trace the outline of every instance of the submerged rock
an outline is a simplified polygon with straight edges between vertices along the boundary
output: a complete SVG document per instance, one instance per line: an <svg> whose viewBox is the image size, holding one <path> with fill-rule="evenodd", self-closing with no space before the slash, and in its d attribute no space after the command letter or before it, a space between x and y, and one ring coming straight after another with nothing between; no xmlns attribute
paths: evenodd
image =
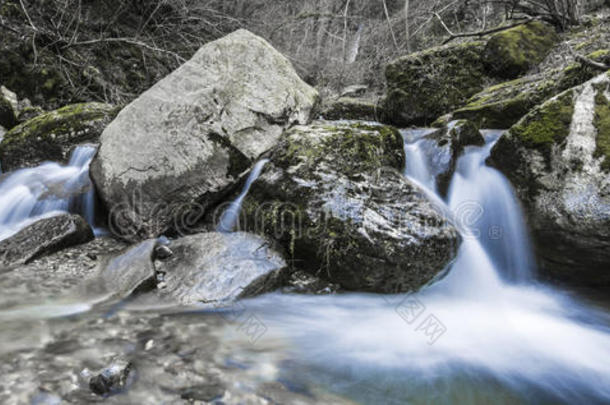
<svg viewBox="0 0 610 405"><path fill-rule="evenodd" d="M482 90L485 86L486 70L482 54L486 44L482 40L468 43L448 45L427 50L402 57L390 63L386 68L385 73L388 89L382 104L385 115L385 121L400 126L415 124L420 125L432 122L439 116L460 107L468 98Z"/></svg>
<svg viewBox="0 0 610 405"><path fill-rule="evenodd" d="M539 106L516 124L497 143L491 153L490 162L504 173L514 185L526 209L544 271L550 276L577 283L601 286L610 284L610 274L608 270L610 230L610 75L605 73L579 86L566 91Z"/></svg>
<svg viewBox="0 0 610 405"><path fill-rule="evenodd" d="M271 291L281 286L287 265L282 256L272 247L272 243L263 237L240 232L234 233L223 233L213 232L191 235L176 240L171 243L172 255L161 262L156 262L156 270L163 274L163 283L159 291L160 297L184 304L201 303L216 307L230 304L237 299L252 296Z"/></svg>
<svg viewBox="0 0 610 405"><path fill-rule="evenodd" d="M116 113L116 108L108 104L96 103L84 103L65 106L57 110L42 114L15 127L6 134L0 145L0 158L3 170L9 171L26 166L35 166L44 161L66 161L73 147L78 144L89 141L96 141L104 128L112 119Z"/></svg>
<svg viewBox="0 0 610 405"><path fill-rule="evenodd" d="M290 254L295 265L350 290L382 292L398 292L415 290L434 279L454 257L459 243L458 232L426 198L423 191L402 176L397 170L404 166L403 142L399 133L391 127L366 125L361 123L344 124L317 122L309 126L298 126L289 131L272 153L271 159L243 202L245 228L277 238Z"/></svg>
<svg viewBox="0 0 610 405"><path fill-rule="evenodd" d="M113 360L110 366L102 370L96 375L90 378L89 385L91 391L98 395L103 396L120 392L126 389L130 381L130 376L132 375L133 367L132 363L121 357L120 357Z"/></svg>
<svg viewBox="0 0 610 405"><path fill-rule="evenodd" d="M492 75L509 79L525 74L530 68L543 61L559 38L553 26L538 21L534 21L529 23L517 26L497 33L491 36L486 45L484 52L486 63Z"/></svg>
<svg viewBox="0 0 610 405"><path fill-rule="evenodd" d="M275 145L285 128L297 123L307 123L317 100L317 92L299 78L289 61L261 38L242 29L205 45L186 63L127 106L102 134L100 151L92 164L91 173L102 199L121 226L116 230L123 238L140 239L155 236L170 228L179 228L184 217L196 211L200 214L223 197L238 182L240 173L248 169L258 156Z"/></svg>
<svg viewBox="0 0 610 405"><path fill-rule="evenodd" d="M26 227L12 236L0 242L0 264L5 268L1 270L7 270L18 264L25 264L40 256L50 254L68 247L88 242L93 239L93 232L85 220L78 215L63 214L41 219Z"/></svg>

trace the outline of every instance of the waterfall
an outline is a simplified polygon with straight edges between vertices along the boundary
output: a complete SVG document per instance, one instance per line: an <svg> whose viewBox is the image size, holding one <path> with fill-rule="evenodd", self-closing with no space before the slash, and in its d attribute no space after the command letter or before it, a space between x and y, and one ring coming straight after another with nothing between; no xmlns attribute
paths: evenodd
<svg viewBox="0 0 610 405"><path fill-rule="evenodd" d="M228 206L221 216L217 228L217 232L230 232L234 230L238 224L241 207L243 200L246 196L252 184L260 175L265 165L270 160L266 159L262 159L256 163L249 175L243 188L238 197L233 201Z"/></svg>
<svg viewBox="0 0 610 405"><path fill-rule="evenodd" d="M89 177L89 165L96 151L96 147L92 145L83 145L75 148L67 165L63 166L57 163L46 162L36 167L21 169L5 175L0 182L0 240L6 238L39 219L62 212L69 212L81 214L96 232L100 232L94 227L95 209L95 192Z"/></svg>
<svg viewBox="0 0 610 405"><path fill-rule="evenodd" d="M463 239L456 259L443 279L417 293L393 296L355 293L318 297L274 293L246 302L247 310L261 319L268 329L260 344L274 345L278 338L292 342L286 356L291 360L285 374L353 398L359 403L424 403L433 398L446 403L610 403L610 321L602 312L586 306L564 293L535 281L533 256L520 208L506 177L483 163L502 132L490 131L484 133L486 145L467 147L459 157L446 202L437 194L431 180L437 171L438 155L424 137L427 131L404 131L407 163L405 174L423 189L433 203L457 225ZM421 311L411 318L413 307Z"/></svg>

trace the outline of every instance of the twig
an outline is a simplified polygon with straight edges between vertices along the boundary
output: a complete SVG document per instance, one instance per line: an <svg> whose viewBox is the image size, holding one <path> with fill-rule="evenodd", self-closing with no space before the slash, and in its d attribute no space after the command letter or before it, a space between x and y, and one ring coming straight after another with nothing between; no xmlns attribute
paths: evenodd
<svg viewBox="0 0 610 405"><path fill-rule="evenodd" d="M385 16L387 20L390 31L396 50L398 50L399 49L397 41L393 31L392 25L387 7L386 1L382 0Z"/></svg>
<svg viewBox="0 0 610 405"><path fill-rule="evenodd" d="M433 14L439 21L445 30L449 34L449 38L444 41L443 45L448 43L454 39L464 37L481 37L490 34L510 29L540 19L537 17L529 17L526 19L506 26L496 27L491 29L473 32L457 33L453 33L445 23L442 18L438 13L434 12Z"/></svg>
<svg viewBox="0 0 610 405"><path fill-rule="evenodd" d="M605 71L610 70L610 66L600 62L597 62L593 60L575 52L570 45L567 45L568 51L572 54L575 59L583 64L591 67L598 70Z"/></svg>
<svg viewBox="0 0 610 405"><path fill-rule="evenodd" d="M20 2L21 7L30 25L34 31L38 31L38 30L32 21L23 2L23 0L19 0Z"/></svg>
<svg viewBox="0 0 610 405"><path fill-rule="evenodd" d="M92 40L76 42L66 45L62 48L67 48L75 46L82 46L95 44L100 43L122 42L141 47L157 52L168 54L173 56L181 62L186 62L186 60L176 53L171 51L148 45L148 44L128 38L101 38Z"/></svg>

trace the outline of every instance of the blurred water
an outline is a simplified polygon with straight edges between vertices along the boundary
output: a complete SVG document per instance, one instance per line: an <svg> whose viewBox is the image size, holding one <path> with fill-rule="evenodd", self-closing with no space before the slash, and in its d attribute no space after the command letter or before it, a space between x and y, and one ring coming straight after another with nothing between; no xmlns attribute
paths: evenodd
<svg viewBox="0 0 610 405"><path fill-rule="evenodd" d="M89 177L89 165L96 151L96 147L92 145L83 145L75 148L67 165L61 165L57 163L45 162L37 167L21 169L6 175L0 182L0 240L8 237L33 222L47 216L54 215L61 212L71 212L81 214L95 230L100 231L95 228L95 192Z"/></svg>

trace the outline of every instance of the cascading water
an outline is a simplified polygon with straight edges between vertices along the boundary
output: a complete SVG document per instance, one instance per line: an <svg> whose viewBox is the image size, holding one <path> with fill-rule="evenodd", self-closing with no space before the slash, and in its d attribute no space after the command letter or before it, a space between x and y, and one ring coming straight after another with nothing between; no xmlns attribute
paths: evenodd
<svg viewBox="0 0 610 405"><path fill-rule="evenodd" d="M600 311L585 307L566 295L535 282L532 255L519 206L508 182L501 174L484 163L500 133L491 131L484 134L487 142L484 147L468 147L458 161L446 206L433 189L423 189L442 210L452 216L464 238L456 259L445 278L416 294L410 295L382 296L370 294L349 294L320 297L272 294L246 302L248 310L260 317L269 330L262 338L271 344L279 338L293 342L285 356L290 359L287 366L279 366L281 377L318 385L365 403L610 403L610 329L607 317ZM406 168L406 175L425 188L436 169L419 135L406 140L407 161L416 162ZM414 306L420 312L412 317Z"/></svg>
<svg viewBox="0 0 610 405"><path fill-rule="evenodd" d="M235 200L231 202L221 216L217 227L217 231L222 232L232 232L238 224L241 207L243 200L246 196L252 184L260 175L265 165L270 160L266 159L262 159L256 163L249 175L241 192Z"/></svg>
<svg viewBox="0 0 610 405"><path fill-rule="evenodd" d="M83 145L78 147L73 151L68 165L64 166L56 163L46 162L37 167L18 170L7 175L0 183L0 240L8 237L36 220L62 212L71 212L81 214L98 234L101 231L94 227L95 211L95 197L94 190L89 177L89 165L96 151L96 147L92 145Z"/></svg>

